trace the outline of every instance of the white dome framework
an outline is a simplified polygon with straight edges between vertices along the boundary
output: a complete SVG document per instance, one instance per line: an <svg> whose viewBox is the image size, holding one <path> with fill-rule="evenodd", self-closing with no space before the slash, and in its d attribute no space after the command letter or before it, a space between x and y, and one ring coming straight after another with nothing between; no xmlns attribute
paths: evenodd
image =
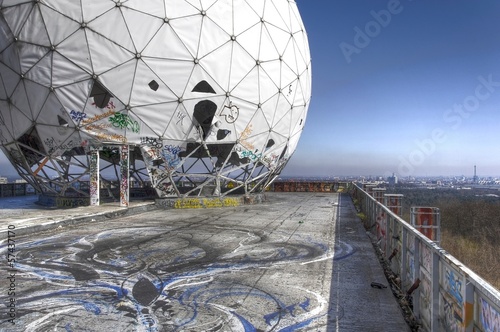
<svg viewBox="0 0 500 332"><path fill-rule="evenodd" d="M311 92L311 62L307 37L295 1L285 0L0 0L0 143L2 149L22 177L35 186L39 192L67 196L76 195L89 196L88 190L79 189L74 183L88 179L93 150L100 150L101 168L120 168L119 146L129 146L131 176L137 179L149 178L160 197L223 196L236 191L248 193L262 190L276 178L294 152L305 123Z"/></svg>

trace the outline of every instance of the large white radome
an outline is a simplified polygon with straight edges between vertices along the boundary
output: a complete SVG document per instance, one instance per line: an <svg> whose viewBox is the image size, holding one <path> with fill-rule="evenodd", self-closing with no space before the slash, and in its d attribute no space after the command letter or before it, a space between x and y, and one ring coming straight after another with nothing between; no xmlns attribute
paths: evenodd
<svg viewBox="0 0 500 332"><path fill-rule="evenodd" d="M90 148L104 148L103 158L111 164L118 164L111 148L126 144L131 147L133 160L144 160L149 175L160 196L205 195L222 195L243 187L245 191L260 190L277 176L294 151L304 126L311 93L311 66L307 36L294 0L52 0L0 0L0 140L2 149L22 176L37 186L40 191L67 194L74 189L73 183L88 173Z"/></svg>

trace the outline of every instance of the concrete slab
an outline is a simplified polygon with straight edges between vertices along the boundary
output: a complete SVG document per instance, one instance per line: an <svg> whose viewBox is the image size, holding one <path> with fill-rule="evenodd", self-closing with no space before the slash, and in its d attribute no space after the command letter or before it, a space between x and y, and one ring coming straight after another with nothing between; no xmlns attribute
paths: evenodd
<svg viewBox="0 0 500 332"><path fill-rule="evenodd" d="M97 214L116 217L93 218L91 213L83 223L64 223L39 233L28 231L35 226L25 227L24 235L16 234L14 252L16 263L4 271L15 277L0 284L1 331L314 331L410 331L390 290L370 288L370 282L387 283L370 242L347 195L310 193L268 193L266 203L227 208L184 210L151 210L138 214L116 216L117 207L105 207ZM32 211L25 213L23 218L5 216L1 217L2 228L22 219L30 219ZM8 252L7 237L0 241L0 254L5 258ZM60 210L44 212L42 219L61 214ZM16 295L8 295L13 283ZM13 312L15 316L10 322L8 314ZM16 305L9 307L12 298Z"/></svg>

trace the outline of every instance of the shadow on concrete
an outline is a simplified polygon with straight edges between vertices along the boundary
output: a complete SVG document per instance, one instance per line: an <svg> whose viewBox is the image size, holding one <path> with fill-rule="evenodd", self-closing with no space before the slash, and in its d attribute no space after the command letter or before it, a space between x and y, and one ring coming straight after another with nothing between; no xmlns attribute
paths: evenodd
<svg viewBox="0 0 500 332"><path fill-rule="evenodd" d="M328 313L327 331L391 331L398 332L410 330L389 287L375 288L371 287L372 282L384 286L388 285L383 269L380 265L370 240L366 233L361 221L357 216L355 208L349 195L344 193L338 196L337 208L334 218L336 222L335 228L334 253Z"/></svg>

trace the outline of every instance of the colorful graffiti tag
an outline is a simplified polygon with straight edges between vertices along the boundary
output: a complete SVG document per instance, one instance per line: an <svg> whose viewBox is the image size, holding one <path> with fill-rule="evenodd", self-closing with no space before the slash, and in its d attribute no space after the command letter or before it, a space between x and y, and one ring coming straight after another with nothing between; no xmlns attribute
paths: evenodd
<svg viewBox="0 0 500 332"><path fill-rule="evenodd" d="M120 205L125 207L129 205L129 148L127 145L122 146L120 151L121 155L120 164Z"/></svg>
<svg viewBox="0 0 500 332"><path fill-rule="evenodd" d="M490 305L485 299L481 298L479 303L480 307L480 323L483 331L488 332L495 332L500 331L500 312Z"/></svg>
<svg viewBox="0 0 500 332"><path fill-rule="evenodd" d="M463 304L464 304L462 292L462 280L459 273L447 266L443 267L444 273L443 277L444 281L444 290L441 294L442 302L443 303L441 317L442 315L441 323L446 330L447 331L461 331L464 324L463 309Z"/></svg>
<svg viewBox="0 0 500 332"><path fill-rule="evenodd" d="M236 207L241 205L241 198L231 198L228 197L224 198L206 198L200 199L196 198L176 199L173 207L177 209L190 209L207 208L230 207Z"/></svg>

